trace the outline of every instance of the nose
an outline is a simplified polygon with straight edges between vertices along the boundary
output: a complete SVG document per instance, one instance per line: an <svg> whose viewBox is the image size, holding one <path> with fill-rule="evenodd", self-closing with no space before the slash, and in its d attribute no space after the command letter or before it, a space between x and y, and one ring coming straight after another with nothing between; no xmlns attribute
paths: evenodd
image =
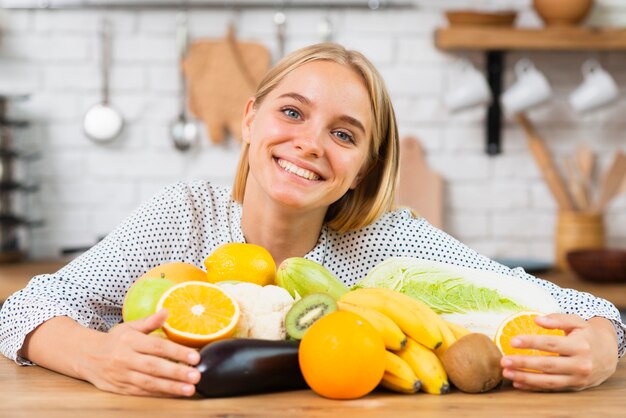
<svg viewBox="0 0 626 418"><path fill-rule="evenodd" d="M318 158L324 154L324 143L325 139L324 134L324 130L312 127L301 132L300 132L295 141L295 147L304 153L304 154Z"/></svg>

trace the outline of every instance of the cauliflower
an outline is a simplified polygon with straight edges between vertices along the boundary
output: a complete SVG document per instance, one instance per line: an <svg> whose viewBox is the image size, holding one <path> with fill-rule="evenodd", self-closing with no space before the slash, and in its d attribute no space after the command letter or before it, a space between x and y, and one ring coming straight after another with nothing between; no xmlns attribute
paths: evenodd
<svg viewBox="0 0 626 418"><path fill-rule="evenodd" d="M274 285L261 286L253 283L241 282L243 283L224 283L219 286L235 299L239 305L241 312L240 320L233 336L237 338L255 338L273 340L281 340L286 338L285 317L294 302L289 292L282 288Z"/></svg>

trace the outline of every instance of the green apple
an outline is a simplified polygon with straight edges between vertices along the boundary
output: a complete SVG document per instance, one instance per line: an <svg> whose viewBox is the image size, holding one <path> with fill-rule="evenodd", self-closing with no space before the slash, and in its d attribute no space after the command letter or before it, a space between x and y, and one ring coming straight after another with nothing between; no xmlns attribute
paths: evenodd
<svg viewBox="0 0 626 418"><path fill-rule="evenodd" d="M160 298L166 290L176 284L174 281L162 278L147 278L135 282L129 289L124 300L122 311L122 315L124 322L140 319L144 318L155 313L157 304Z"/></svg>

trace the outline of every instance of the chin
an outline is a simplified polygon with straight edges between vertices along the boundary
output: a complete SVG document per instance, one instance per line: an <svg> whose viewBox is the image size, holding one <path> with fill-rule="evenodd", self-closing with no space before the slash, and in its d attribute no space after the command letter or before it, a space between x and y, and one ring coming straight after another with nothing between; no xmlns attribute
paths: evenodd
<svg viewBox="0 0 626 418"><path fill-rule="evenodd" d="M298 209L302 208L306 206L306 202L303 201L302 197L297 194L293 193L293 191L288 191L272 190L271 196L274 200L283 204L291 208Z"/></svg>

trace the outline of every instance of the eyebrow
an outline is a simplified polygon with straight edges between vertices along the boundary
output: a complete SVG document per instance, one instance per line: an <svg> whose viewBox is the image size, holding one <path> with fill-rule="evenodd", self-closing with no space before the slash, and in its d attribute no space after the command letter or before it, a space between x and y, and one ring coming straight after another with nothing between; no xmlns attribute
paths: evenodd
<svg viewBox="0 0 626 418"><path fill-rule="evenodd" d="M340 115L339 119L354 126L359 129L365 134L365 129L362 123L357 119L353 117L346 115ZM289 97L294 99L304 104L309 105L312 103L307 97L297 93L291 92L289 93L282 94L279 98Z"/></svg>

